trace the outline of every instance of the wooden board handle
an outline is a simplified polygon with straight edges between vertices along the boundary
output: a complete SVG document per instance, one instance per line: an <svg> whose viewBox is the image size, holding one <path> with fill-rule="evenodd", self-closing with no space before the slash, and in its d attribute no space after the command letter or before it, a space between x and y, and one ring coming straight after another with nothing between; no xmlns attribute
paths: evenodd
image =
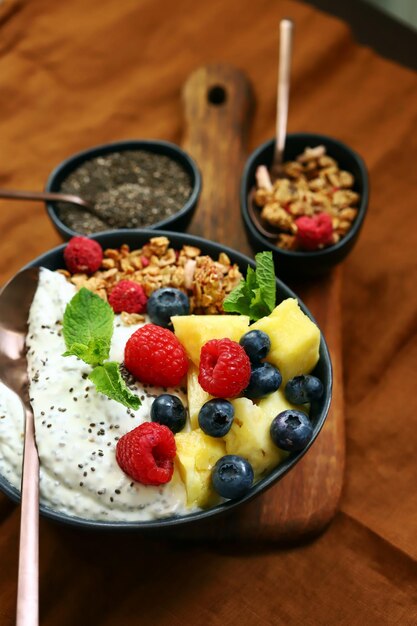
<svg viewBox="0 0 417 626"><path fill-rule="evenodd" d="M220 63L199 68L188 79L183 90L185 125L184 147L195 159L202 173L203 184L202 195L191 225L190 231L206 238L215 240L246 252L248 251L239 207L239 189L241 175L247 152L246 142L253 109L254 100L251 86L245 75L240 70Z"/></svg>

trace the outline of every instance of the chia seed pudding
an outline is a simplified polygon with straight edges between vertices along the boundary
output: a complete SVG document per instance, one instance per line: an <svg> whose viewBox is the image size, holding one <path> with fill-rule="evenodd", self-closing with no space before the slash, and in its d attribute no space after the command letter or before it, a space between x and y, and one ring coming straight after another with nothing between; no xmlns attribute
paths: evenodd
<svg viewBox="0 0 417 626"><path fill-rule="evenodd" d="M90 367L75 357L61 358L66 348L60 325L66 305L76 292L76 288L58 273L42 268L38 288L30 311L27 341L31 404L34 412L37 444L40 461L40 496L42 504L72 516L113 521L139 521L189 513L186 503L185 488L176 470L170 483L159 487L141 485L121 471L116 461L115 448L120 435L149 419L151 403L165 390L129 380L129 386L141 399L142 404L136 412L99 393L87 378ZM0 383L0 472L15 488L20 489L24 424L24 417L20 402L10 390ZM109 358L122 362L126 341L142 324L126 326L120 323L120 316L116 314ZM168 390L179 397L186 407L188 397L180 388Z"/></svg>
<svg viewBox="0 0 417 626"><path fill-rule="evenodd" d="M59 191L77 195L94 205L96 216L67 203L56 203L58 217L67 226L78 233L87 235L112 228L144 228L171 217L180 211L192 193L192 187L190 175L177 161L167 156L143 150L128 150L112 153L89 159L74 169L62 183Z"/></svg>

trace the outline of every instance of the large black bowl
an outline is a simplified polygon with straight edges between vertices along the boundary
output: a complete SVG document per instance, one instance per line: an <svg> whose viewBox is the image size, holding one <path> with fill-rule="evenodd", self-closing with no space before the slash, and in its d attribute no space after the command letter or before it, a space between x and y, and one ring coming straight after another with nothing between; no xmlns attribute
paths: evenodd
<svg viewBox="0 0 417 626"><path fill-rule="evenodd" d="M109 143L93 147L73 155L62 162L53 170L47 181L45 190L49 192L59 192L63 182L75 169L88 160L111 153L132 150L141 150L166 156L178 162L190 177L190 183L192 190L190 196L182 208L170 217L153 224L149 228L154 229L167 228L180 231L185 230L191 218L201 192L201 175L195 162L185 151L175 144L160 140L128 140ZM64 239L69 239L80 234L65 225L61 220L53 202L46 202L46 208L47 212L55 228Z"/></svg>
<svg viewBox="0 0 417 626"><path fill-rule="evenodd" d="M40 507L41 513L51 519L68 524L96 529L113 529L117 530L128 529L160 529L188 523L193 523L213 517L231 510L261 493L279 480L296 465L317 437L326 418L331 400L332 382L332 371L331 362L326 342L322 336L320 346L320 358L314 372L323 382L325 391L321 400L311 407L311 414L314 432L313 437L307 448L300 452L293 453L268 475L253 486L247 495L237 501L228 501L210 509L196 512L189 515L142 522L113 522L99 521L69 516L44 505ZM222 250L228 254L232 262L237 263L245 274L248 265L254 266L254 262L242 254L219 244L193 236L163 231L158 231L158 235L168 236L174 248L181 248L184 243L199 247L203 253L217 257ZM108 247L115 248L125 242L133 249L141 246L155 235L154 231L119 230L106 232L94 237L104 248ZM42 266L52 270L65 267L63 256L64 244L40 256L27 266ZM5 478L0 475L0 489L15 501L19 501L19 492L7 482ZM284 283L277 279L277 303L288 297L297 297ZM300 301L301 309L308 315L312 317L305 305Z"/></svg>
<svg viewBox="0 0 417 626"><path fill-rule="evenodd" d="M355 179L354 191L358 192L361 198L357 216L350 231L338 243L318 251L296 251L284 250L276 246L261 234L253 222L248 211L249 194L255 186L255 175L258 165L265 165L269 168L272 164L275 139L270 140L261 145L249 156L244 169L241 184L241 209L244 222L251 245L256 250L272 250L277 270L280 276L296 276L307 277L320 275L325 273L335 265L341 262L352 249L357 239L364 220L368 204L369 186L367 170L363 160L356 152L340 141L324 135L309 133L287 134L284 156L284 160L292 160L304 151L307 146L312 147L324 144L328 155L336 159L342 169L351 172Z"/></svg>

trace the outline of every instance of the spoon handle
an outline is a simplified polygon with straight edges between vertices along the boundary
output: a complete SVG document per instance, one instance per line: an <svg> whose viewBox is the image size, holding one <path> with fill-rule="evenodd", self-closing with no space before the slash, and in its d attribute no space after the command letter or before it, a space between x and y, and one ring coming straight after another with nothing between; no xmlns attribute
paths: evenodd
<svg viewBox="0 0 417 626"><path fill-rule="evenodd" d="M291 20L285 19L280 21L279 65L278 76L277 108L276 129L276 137L273 166L273 170L280 167L282 163L286 137L289 101L290 81L291 56L292 52L293 24Z"/></svg>
<svg viewBox="0 0 417 626"><path fill-rule="evenodd" d="M39 460L35 442L34 421L33 412L26 406L25 435L22 483L21 498L21 512L18 581L17 600L17 613L16 626L38 626L39 622Z"/></svg>
<svg viewBox="0 0 417 626"><path fill-rule="evenodd" d="M90 210L90 205L86 201L75 195L56 192L40 192L30 191L10 190L0 189L0 198L7 199L31 200L68 202Z"/></svg>

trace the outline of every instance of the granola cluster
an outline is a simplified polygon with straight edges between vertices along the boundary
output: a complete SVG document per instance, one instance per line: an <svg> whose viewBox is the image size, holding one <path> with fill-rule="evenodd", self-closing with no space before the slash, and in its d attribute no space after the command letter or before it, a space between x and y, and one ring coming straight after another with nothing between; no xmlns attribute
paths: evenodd
<svg viewBox="0 0 417 626"><path fill-rule="evenodd" d="M79 289L85 287L96 293L107 301L111 289L121 280L131 280L142 285L147 296L157 289L163 287L174 287L183 291L188 295L190 302L190 312L197 314L216 314L223 313L223 302L226 295L232 291L240 281L242 276L237 265L232 264L227 254L221 252L217 260L202 254L200 249L193 246L185 245L178 251L171 247L168 238L161 236L152 239L140 249L132 250L125 244L118 249L105 249L100 269L91 275L80 273L71 273L66 270L59 270L73 284ZM122 313L122 319L125 324L133 324L144 320L143 315Z"/></svg>
<svg viewBox="0 0 417 626"><path fill-rule="evenodd" d="M324 145L313 148L308 148L294 161L283 163L283 176L272 183L265 166L259 166L257 173L257 187L254 197L256 204L261 208L261 218L278 230L276 245L284 249L295 250L303 248L297 234L298 230L297 219L301 217L312 217L324 213L330 216L333 229L331 241L319 247L336 243L349 231L358 213L359 194L352 190L355 181L351 173L340 169L337 162L327 154Z"/></svg>

